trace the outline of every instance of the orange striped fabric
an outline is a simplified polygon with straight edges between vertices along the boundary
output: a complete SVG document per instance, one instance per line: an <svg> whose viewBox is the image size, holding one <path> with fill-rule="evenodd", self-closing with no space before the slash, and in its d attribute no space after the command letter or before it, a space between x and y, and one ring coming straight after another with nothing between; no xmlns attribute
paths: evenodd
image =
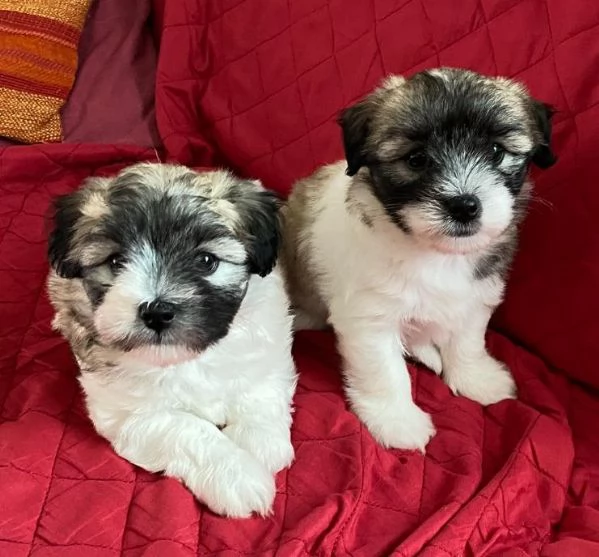
<svg viewBox="0 0 599 557"><path fill-rule="evenodd" d="M61 141L62 137L60 113L73 85L77 68L77 48L90 5L92 0L0 0L0 135L15 140L28 143Z"/></svg>

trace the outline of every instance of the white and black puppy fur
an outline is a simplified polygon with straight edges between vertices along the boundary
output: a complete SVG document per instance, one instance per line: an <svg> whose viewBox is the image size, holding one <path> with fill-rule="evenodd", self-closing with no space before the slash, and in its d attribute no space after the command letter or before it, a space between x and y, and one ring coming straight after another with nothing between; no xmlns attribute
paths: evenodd
<svg viewBox="0 0 599 557"><path fill-rule="evenodd" d="M292 400L297 378L291 354L292 318L282 277L275 265L280 241L279 201L258 182L244 181L224 171L198 173L182 166L143 163L127 168L113 178L90 178L79 191L56 200L54 228L48 244L52 270L49 277L49 293L56 312L54 326L68 338L81 369L80 382L84 391L88 410L97 431L109 441L119 455L144 469L177 478L215 512L234 517L269 513L275 494L274 473L291 464L294 454L290 439Z"/></svg>
<svg viewBox="0 0 599 557"><path fill-rule="evenodd" d="M509 370L485 351L485 332L492 313L503 297L506 274L516 247L518 225L523 217L531 186L527 176L531 162L545 169L556 161L550 146L552 109L530 97L523 86L507 79L486 77L469 71L445 68L417 73L409 79L391 75L372 94L344 111L340 118L347 161L327 166L295 185L285 210L284 249L289 290L296 310L296 329L333 325L344 362L344 377L350 405L380 443L386 446L423 449L435 431L431 418L414 403L404 356L409 355L443 376L451 390L486 405L516 396L516 387Z"/></svg>

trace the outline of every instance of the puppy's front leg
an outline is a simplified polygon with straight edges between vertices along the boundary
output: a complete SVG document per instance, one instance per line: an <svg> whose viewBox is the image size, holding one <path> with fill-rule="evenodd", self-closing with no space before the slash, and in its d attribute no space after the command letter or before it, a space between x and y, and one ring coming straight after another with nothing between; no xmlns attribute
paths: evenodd
<svg viewBox="0 0 599 557"><path fill-rule="evenodd" d="M291 464L294 457L294 450L290 439L291 417L291 401L294 390L294 383L285 384L262 385L260 392L247 393L241 397L228 425L223 429L223 433L238 445L246 450L266 466L271 473L275 473Z"/></svg>
<svg viewBox="0 0 599 557"><path fill-rule="evenodd" d="M337 334L341 353L345 361L345 372L346 392L354 411L365 424L375 439L385 446L399 448L423 450L435 432L431 417L417 406L412 399L410 379L398 334L397 324L389 323L380 324L380 319L367 319L337 316L331 319Z"/></svg>
<svg viewBox="0 0 599 557"><path fill-rule="evenodd" d="M484 405L492 404L501 400L516 397L516 385L508 369L501 363L488 354L485 345L485 335L491 311L487 308L470 316L463 324L450 334L448 341L441 349L443 364L443 376L446 383L455 394L459 394Z"/></svg>
<svg viewBox="0 0 599 557"><path fill-rule="evenodd" d="M121 456L147 470L154 472L163 472L182 481L194 494L217 513L232 517L248 517L253 511L265 516L270 511L275 495L274 477L262 464L246 451L237 446L213 424L185 411L163 410L133 415L126 420L113 441L114 448Z"/></svg>

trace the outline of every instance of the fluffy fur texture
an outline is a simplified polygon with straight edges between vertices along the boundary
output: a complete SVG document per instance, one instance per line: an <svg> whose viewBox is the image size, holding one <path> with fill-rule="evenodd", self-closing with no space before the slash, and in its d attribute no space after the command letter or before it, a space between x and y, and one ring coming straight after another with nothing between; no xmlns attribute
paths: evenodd
<svg viewBox="0 0 599 557"><path fill-rule="evenodd" d="M489 318L502 299L506 273L516 246L517 227L523 215L531 187L526 177L531 161L544 168L556 161L550 147L550 108L532 99L521 85L501 78L488 78L471 72L444 68L415 74L410 80L393 75L368 97L344 111L340 117L347 161L324 167L296 185L285 210L284 249L289 288L297 314L296 329L334 326L345 365L344 374L349 402L377 440L386 446L423 449L435 431L431 418L414 404L404 355L410 356L442 375L452 390L485 405L516 396L515 384L508 370L486 352L484 338Z"/></svg>
<svg viewBox="0 0 599 557"><path fill-rule="evenodd" d="M290 441L291 403L297 379L291 353L291 320L288 300L280 272L275 268L280 230L277 199L257 182L241 181L225 171L197 173L180 166L141 164L126 169L114 178L90 178L79 191L56 200L55 226L49 241L49 255L53 268L49 278L49 293L56 312L54 326L68 338L82 371L80 378L89 412L97 431L110 441L118 454L145 469L178 478L215 512L235 517L269 513L275 494L274 473L290 464L295 454Z"/></svg>

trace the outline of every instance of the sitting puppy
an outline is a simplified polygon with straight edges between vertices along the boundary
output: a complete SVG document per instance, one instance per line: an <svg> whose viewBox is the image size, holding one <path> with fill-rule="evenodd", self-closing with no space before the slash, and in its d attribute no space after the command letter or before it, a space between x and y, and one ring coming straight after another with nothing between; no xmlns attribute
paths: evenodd
<svg viewBox="0 0 599 557"><path fill-rule="evenodd" d="M197 173L179 165L141 164L123 170L116 178L90 178L81 190L56 200L55 228L49 240L49 256L53 269L49 278L49 293L57 314L53 325L69 339L82 371L80 378L90 415L98 432L110 441L118 454L144 469L178 478L215 512L234 517L269 513L275 494L274 473L290 464L295 454L290 441L291 403L297 379L290 349L292 323L283 281L275 265L280 235L277 199L257 182L243 181L224 171Z"/></svg>
<svg viewBox="0 0 599 557"><path fill-rule="evenodd" d="M322 327L328 322L335 329L344 362L347 394L353 408L379 442L386 446L423 449L435 431L430 416L414 405L404 353L442 374L451 390L486 405L517 395L510 372L486 352L484 339L488 321L503 295L506 273L516 247L518 225L523 217L531 186L526 177L531 162L545 169L556 161L550 147L550 108L531 98L522 86L503 78L487 78L469 71L445 68L419 73L408 79L392 75L368 97L341 113L346 162L326 166L296 185L285 210L284 249L290 294L297 313L296 329Z"/></svg>

